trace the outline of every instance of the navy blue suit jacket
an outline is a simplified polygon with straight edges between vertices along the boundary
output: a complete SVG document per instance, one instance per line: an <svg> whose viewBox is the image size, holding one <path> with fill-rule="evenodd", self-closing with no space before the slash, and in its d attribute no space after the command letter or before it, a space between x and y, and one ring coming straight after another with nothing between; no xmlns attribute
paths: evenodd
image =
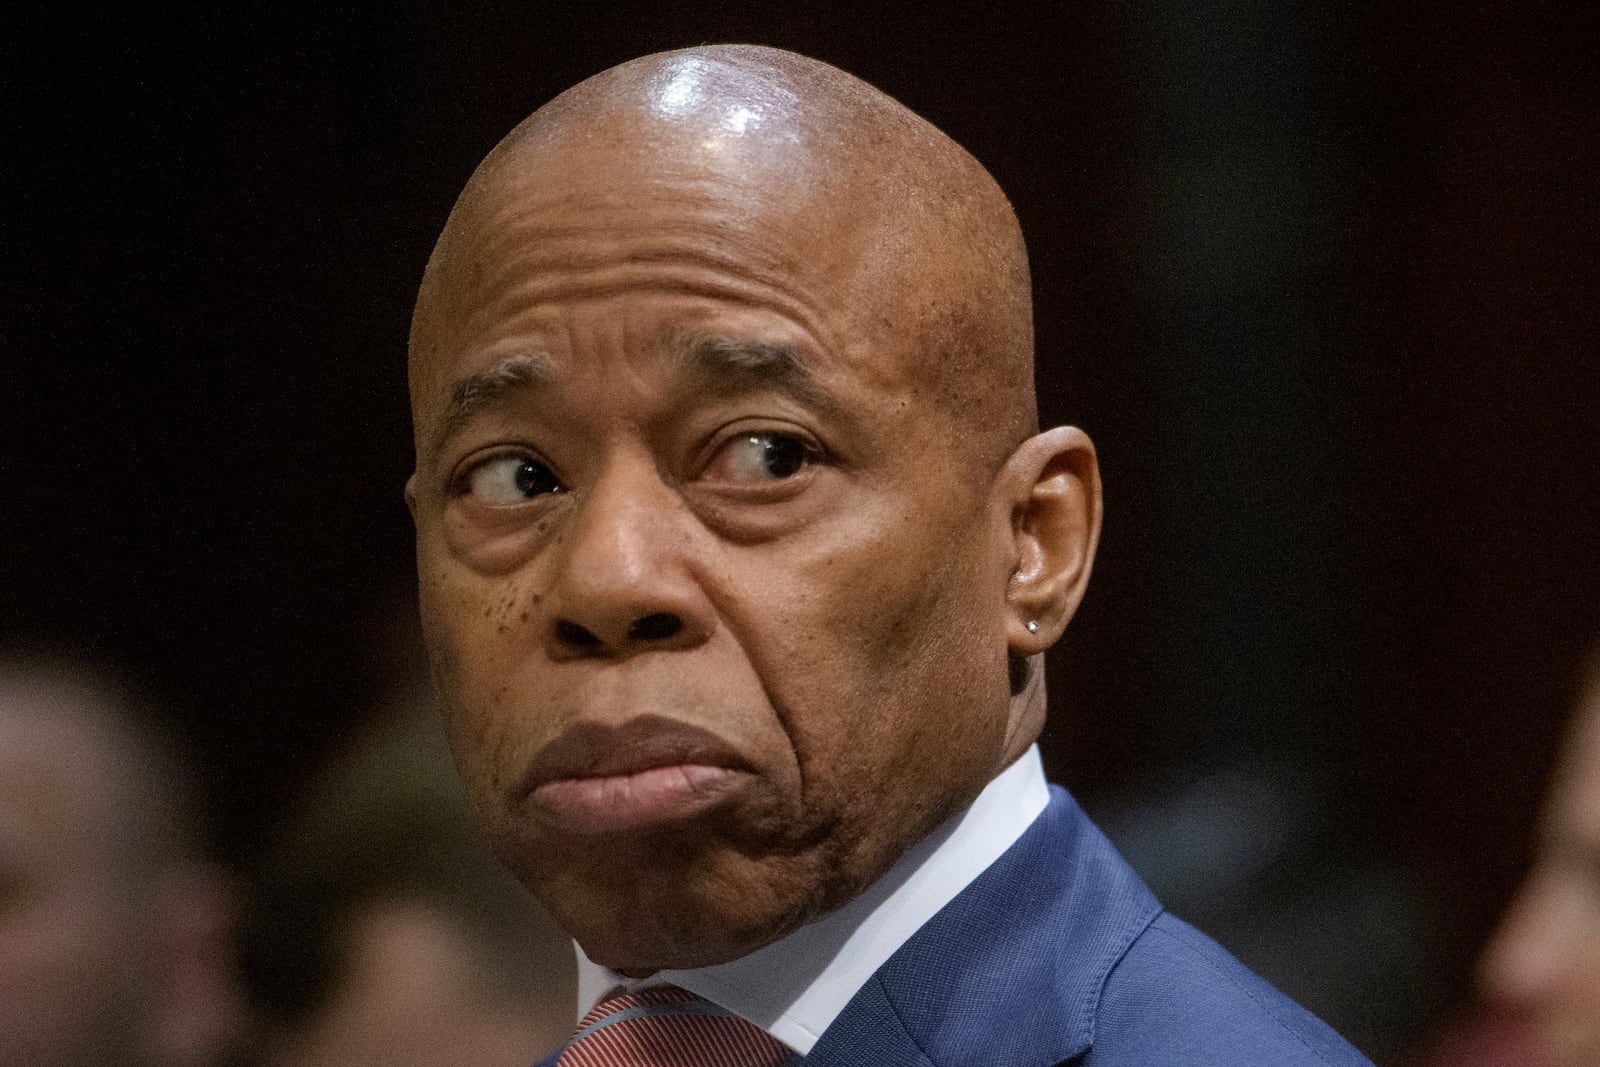
<svg viewBox="0 0 1600 1067"><path fill-rule="evenodd" d="M1314 1067L1371 1065L1331 1029L1246 969L1216 943L1166 912L1064 789L1051 787L1051 803L1018 842L905 943L858 992L804 1060L808 1067Z"/></svg>

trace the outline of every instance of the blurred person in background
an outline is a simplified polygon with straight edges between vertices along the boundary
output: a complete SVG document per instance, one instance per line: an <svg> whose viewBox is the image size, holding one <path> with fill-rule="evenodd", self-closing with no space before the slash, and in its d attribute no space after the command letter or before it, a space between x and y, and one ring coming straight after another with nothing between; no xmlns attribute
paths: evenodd
<svg viewBox="0 0 1600 1067"><path fill-rule="evenodd" d="M220 872L201 857L190 779L176 750L110 677L83 665L34 657L0 657L0 1067L84 1067L112 1062L129 1067L204 1067L222 1062L243 1018L230 942L233 898Z"/></svg>
<svg viewBox="0 0 1600 1067"><path fill-rule="evenodd" d="M1600 1067L1600 647L1592 649L1580 678L1575 714L1566 734L1545 804L1533 865L1485 950L1479 965L1480 1004L1475 1015L1453 1026L1421 1060L1425 1067Z"/></svg>
<svg viewBox="0 0 1600 1067"><path fill-rule="evenodd" d="M1480 977L1485 998L1498 1011L1525 1026L1541 1067L1600 1067L1600 648L1592 650L1583 673L1574 720L1569 726L1543 813L1540 839L1534 864L1483 957Z"/></svg>
<svg viewBox="0 0 1600 1067"><path fill-rule="evenodd" d="M259 1059L271 1067L525 1067L565 1038L575 1018L574 948L478 839L434 709L416 699L378 721L314 781L284 824L260 866L245 942L245 972L261 1018Z"/></svg>

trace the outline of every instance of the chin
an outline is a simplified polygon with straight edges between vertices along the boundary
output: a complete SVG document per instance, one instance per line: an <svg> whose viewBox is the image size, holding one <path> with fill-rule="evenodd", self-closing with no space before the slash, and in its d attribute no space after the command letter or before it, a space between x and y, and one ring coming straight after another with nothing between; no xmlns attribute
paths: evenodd
<svg viewBox="0 0 1600 1067"><path fill-rule="evenodd" d="M684 866L640 864L624 871L609 863L603 871L570 869L528 882L535 894L595 963L629 974L708 966L734 960L775 941L822 913L831 901L848 898L850 888L836 885L815 857L771 856L760 858L724 855Z"/></svg>
<svg viewBox="0 0 1600 1067"><path fill-rule="evenodd" d="M498 853L594 962L626 974L715 966L750 954L854 898L897 859L927 828L922 823L942 818L941 810L929 804L922 819L895 818L880 826L858 813L844 812L782 826L775 818L714 820L661 832L622 834L599 838L539 837L523 822L507 819L501 825L505 833L490 836Z"/></svg>

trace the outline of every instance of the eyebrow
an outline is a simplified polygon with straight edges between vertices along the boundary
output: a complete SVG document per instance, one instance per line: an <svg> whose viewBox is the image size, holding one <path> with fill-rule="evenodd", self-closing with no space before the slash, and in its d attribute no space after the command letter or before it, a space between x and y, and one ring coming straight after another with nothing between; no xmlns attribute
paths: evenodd
<svg viewBox="0 0 1600 1067"><path fill-rule="evenodd" d="M775 390L818 410L833 411L836 406L817 380L798 347L731 336L674 332L667 341L668 358L693 380L703 394L719 399L760 390ZM432 446L436 454L479 413L499 402L507 393L548 385L555 377L554 360L542 351L525 351L506 356L488 368L461 379L454 386Z"/></svg>
<svg viewBox="0 0 1600 1067"><path fill-rule="evenodd" d="M705 393L717 398L760 390L769 390L786 394L806 405L829 410L834 406L814 375L800 349L794 346L723 335L710 335L678 332L668 341L671 356Z"/></svg>
<svg viewBox="0 0 1600 1067"><path fill-rule="evenodd" d="M541 352L522 352L506 356L487 369L473 374L456 383L433 442L436 453L477 414L494 404L511 391L535 387L548 383L553 378L553 364L549 356Z"/></svg>

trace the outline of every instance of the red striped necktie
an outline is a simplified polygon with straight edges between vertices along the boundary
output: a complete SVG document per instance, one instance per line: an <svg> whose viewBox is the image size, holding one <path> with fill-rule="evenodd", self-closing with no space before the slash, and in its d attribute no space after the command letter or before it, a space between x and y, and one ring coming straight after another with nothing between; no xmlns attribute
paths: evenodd
<svg viewBox="0 0 1600 1067"><path fill-rule="evenodd" d="M559 1058L555 1067L774 1067L799 1061L794 1052L758 1027L722 1008L679 987L663 986L615 996L601 1002L583 1018L573 1038Z"/></svg>

